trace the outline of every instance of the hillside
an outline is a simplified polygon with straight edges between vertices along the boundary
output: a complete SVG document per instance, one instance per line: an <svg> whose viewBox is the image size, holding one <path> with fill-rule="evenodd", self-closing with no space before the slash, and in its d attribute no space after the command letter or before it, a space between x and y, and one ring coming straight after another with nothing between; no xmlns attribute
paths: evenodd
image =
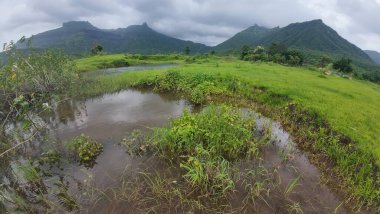
<svg viewBox="0 0 380 214"><path fill-rule="evenodd" d="M229 39L213 48L217 51L236 50L236 49L240 50L240 46L241 47L245 45L260 44L260 43L266 36L272 32L276 31L280 28L267 29L269 28L261 27L263 26L254 25L238 33Z"/></svg>
<svg viewBox="0 0 380 214"><path fill-rule="evenodd" d="M32 45L35 48L39 48L43 49L48 48L58 48L63 50L67 53L73 55L85 55L89 53L91 49L95 44L99 44L104 47L104 51L108 53L133 53L148 54L165 53L182 52L188 46L192 53L202 53L208 51L210 48L202 44L176 39L157 32L152 29L145 23L141 25L133 25L126 28L107 30L100 29L95 27L88 22L78 21L71 21L63 24L60 28L44 32L33 36ZM18 48L25 48L26 45L18 44Z"/></svg>
<svg viewBox="0 0 380 214"><path fill-rule="evenodd" d="M262 45L267 46L273 43L285 43L288 47L298 49L309 54L317 56L325 54L331 55L336 57L344 55L357 59L364 63L373 64L372 60L362 50L343 38L334 30L325 24L324 24L322 20L313 20L308 22L294 23L282 28L267 29L262 27L253 26L237 34L230 39L216 46L215 49L222 51L228 51L228 49L240 49L243 44L253 46ZM257 29L254 31L249 29Z"/></svg>
<svg viewBox="0 0 380 214"><path fill-rule="evenodd" d="M380 65L380 53L375 51L367 50L363 51L376 63L379 65Z"/></svg>

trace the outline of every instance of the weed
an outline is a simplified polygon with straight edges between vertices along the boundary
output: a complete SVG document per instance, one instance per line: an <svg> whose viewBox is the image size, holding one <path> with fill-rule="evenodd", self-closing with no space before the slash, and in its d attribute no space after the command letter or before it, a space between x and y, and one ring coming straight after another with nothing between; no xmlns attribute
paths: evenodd
<svg viewBox="0 0 380 214"><path fill-rule="evenodd" d="M301 206L300 203L296 202L294 202L288 205L288 209L289 213L294 214L303 214L303 211Z"/></svg>
<svg viewBox="0 0 380 214"><path fill-rule="evenodd" d="M74 139L68 144L68 148L74 151L80 159L80 162L89 167L94 165L97 157L102 153L103 149L103 145L83 134L78 137Z"/></svg>

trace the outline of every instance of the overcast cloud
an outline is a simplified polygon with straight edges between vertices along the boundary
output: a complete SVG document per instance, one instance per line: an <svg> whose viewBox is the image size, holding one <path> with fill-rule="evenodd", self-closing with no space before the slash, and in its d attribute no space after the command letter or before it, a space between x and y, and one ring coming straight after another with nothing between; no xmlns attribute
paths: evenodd
<svg viewBox="0 0 380 214"><path fill-rule="evenodd" d="M146 21L154 30L179 38L204 43L210 45L215 45L227 39L236 33L252 25L257 24L267 27L285 26L294 22L301 22L316 19L322 19L328 25L334 28L342 36L361 48L380 51L380 0L233 0L109 0L105 1L94 0L0 0L1 15L0 24L0 42L2 43L12 40L16 40L23 35L27 36L55 28L61 27L62 22L74 20L90 21L94 26L106 29L124 27L134 24L140 24Z"/></svg>

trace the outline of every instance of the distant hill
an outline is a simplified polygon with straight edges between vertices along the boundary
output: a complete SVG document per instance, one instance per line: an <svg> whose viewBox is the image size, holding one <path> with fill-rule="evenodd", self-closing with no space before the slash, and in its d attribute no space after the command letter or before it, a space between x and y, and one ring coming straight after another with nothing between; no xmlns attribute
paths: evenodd
<svg viewBox="0 0 380 214"><path fill-rule="evenodd" d="M245 45L249 45L260 44L263 39L272 32L276 31L280 28L276 28L270 29L256 25L254 25L238 33L229 39L213 48L217 51L226 51L236 49L240 50L241 47Z"/></svg>
<svg viewBox="0 0 380 214"><path fill-rule="evenodd" d="M273 43L283 43L291 48L298 49L309 54L317 56L323 55L325 54L337 57L345 55L358 60L359 61L370 64L374 62L362 50L343 38L334 30L330 27L324 24L322 20L313 20L308 22L294 23L282 28L278 28L269 29L255 25L237 34L230 39L216 46L215 49L221 51L227 51L231 49L240 49L242 45L256 46L261 45L268 46Z"/></svg>
<svg viewBox="0 0 380 214"><path fill-rule="evenodd" d="M85 55L89 53L92 47L96 44L98 44L104 47L104 51L108 53L132 53L149 54L164 53L183 52L188 45L192 53L203 53L209 51L211 48L205 45L173 38L157 32L152 29L145 23L141 25L133 25L126 28L122 28L110 30L106 30L95 27L88 22L82 21L73 21L65 23L59 28L34 35L32 41L32 46L39 49L54 48L58 48L63 50L67 53L73 55ZM17 48L26 48L25 45L17 43Z"/></svg>
<svg viewBox="0 0 380 214"><path fill-rule="evenodd" d="M380 53L375 51L367 50L363 51L376 63L379 65L380 65Z"/></svg>

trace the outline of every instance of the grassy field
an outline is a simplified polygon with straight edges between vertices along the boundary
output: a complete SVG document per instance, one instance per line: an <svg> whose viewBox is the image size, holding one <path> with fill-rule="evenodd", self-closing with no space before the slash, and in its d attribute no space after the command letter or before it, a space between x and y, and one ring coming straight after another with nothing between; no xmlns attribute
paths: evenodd
<svg viewBox="0 0 380 214"><path fill-rule="evenodd" d="M236 78L257 87L264 87L268 90L275 93L289 96L293 101L317 112L325 118L326 118L333 128L357 142L361 148L372 152L377 158L380 166L380 143L379 139L380 129L380 86L372 83L356 80L351 80L339 77L323 75L320 71L311 69L292 67L287 67L276 64L264 63L250 63L231 59L229 60L213 59L215 60L203 60L206 62L200 63L186 64L177 68L172 68L171 71L177 71L190 77L199 73ZM129 72L115 78L109 77L103 77L104 86L98 86L101 88L93 89L91 93L100 93L103 91L113 91L128 87L132 83L140 79L150 78L164 73L166 71L146 71L144 72Z"/></svg>
<svg viewBox="0 0 380 214"><path fill-rule="evenodd" d="M115 54L111 55L95 55L75 60L76 64L80 72L94 70L105 68L121 67L137 65L144 64L149 64L172 63L178 63L183 62L184 56L179 54L161 55L150 55L128 54Z"/></svg>

